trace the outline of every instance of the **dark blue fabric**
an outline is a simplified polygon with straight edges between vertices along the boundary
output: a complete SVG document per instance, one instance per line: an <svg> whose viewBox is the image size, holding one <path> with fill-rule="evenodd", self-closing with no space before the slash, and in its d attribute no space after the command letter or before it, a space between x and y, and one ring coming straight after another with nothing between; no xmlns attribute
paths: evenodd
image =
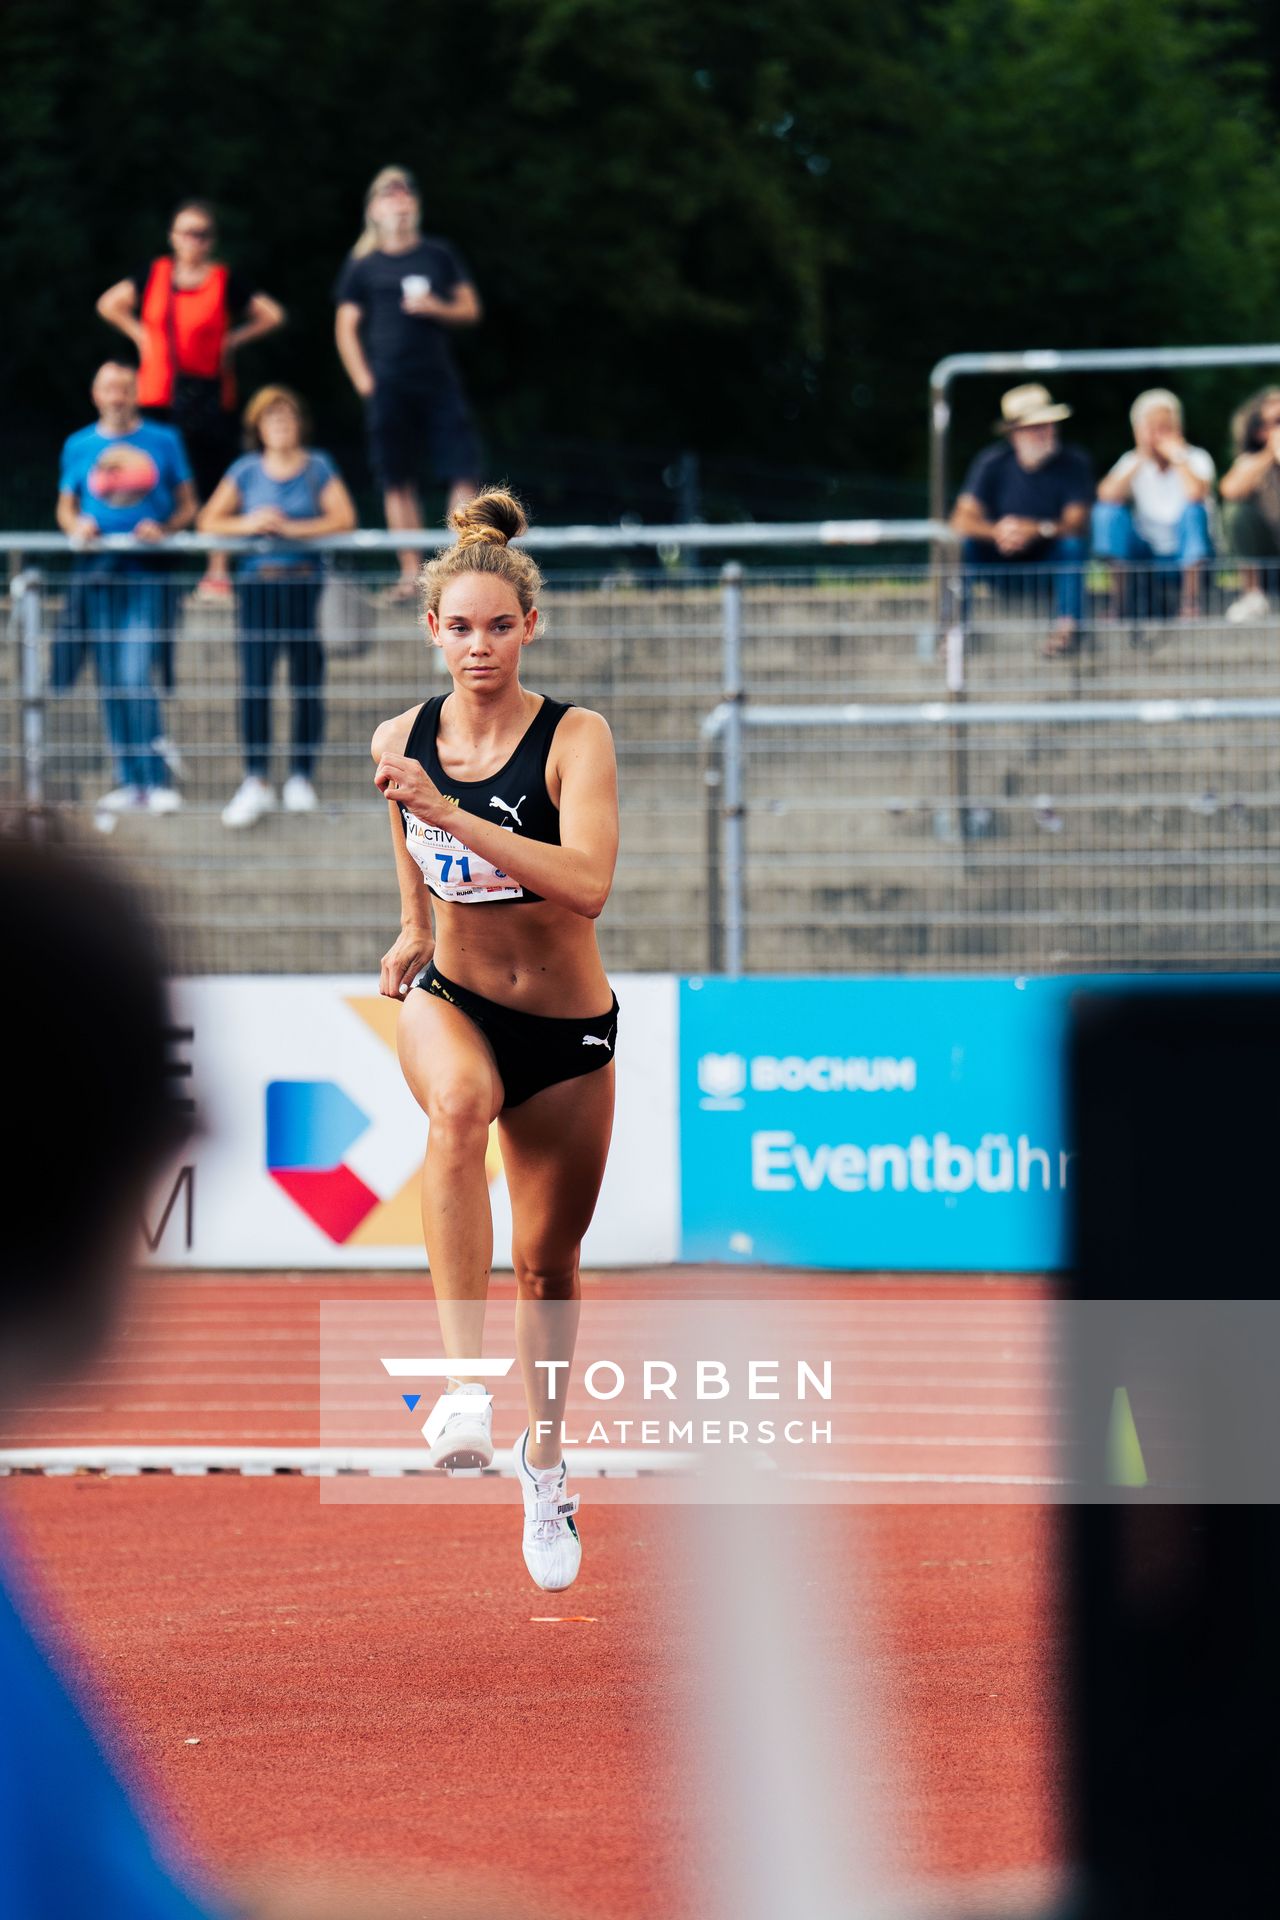
<svg viewBox="0 0 1280 1920"><path fill-rule="evenodd" d="M464 264L451 245L438 238L424 237L414 248L392 254L378 249L360 258L348 257L332 290L335 304L354 303L362 309L359 330L362 348L376 380L391 377L408 382L448 381L455 377L446 326L432 317L403 311L403 279L413 276L429 279L431 294L446 300L470 277Z"/></svg>
<svg viewBox="0 0 1280 1920"><path fill-rule="evenodd" d="M323 735L324 712L321 694L325 665L322 645L315 631L320 580L270 581L252 578L237 589L241 679L241 721L247 771L264 779L269 777L272 684L278 657L286 658L293 695L293 724L290 772L312 779L317 750Z"/></svg>
<svg viewBox="0 0 1280 1920"><path fill-rule="evenodd" d="M1012 556L1002 554L993 542L967 538L961 543L962 571L961 619L966 626L970 622L971 590L975 584L984 584L998 595L1012 590L1030 611L1051 586L1056 617L1082 621L1084 609L1086 543L1080 537L1062 537L1057 540L1037 543L1030 560L1026 551Z"/></svg>
<svg viewBox="0 0 1280 1920"><path fill-rule="evenodd" d="M453 381L427 390L388 378L380 381L365 407L370 466L377 483L384 488L415 484L426 467L438 481L450 483L460 480L479 481L482 463L479 439L462 390Z"/></svg>
<svg viewBox="0 0 1280 1920"><path fill-rule="evenodd" d="M960 492L977 498L992 523L1006 516L1058 521L1067 505L1092 504L1096 488L1089 456L1077 448L1061 445L1041 467L1029 471L1021 466L1010 443L1003 441L980 452L970 467Z"/></svg>
<svg viewBox="0 0 1280 1920"><path fill-rule="evenodd" d="M85 1920L85 1915L128 1916L128 1920L211 1920L214 1909L197 1903L166 1870L139 1815L99 1747L80 1710L33 1637L22 1615L36 1617L31 1595L22 1592L4 1541L0 1541L0 1913L15 1920Z"/></svg>

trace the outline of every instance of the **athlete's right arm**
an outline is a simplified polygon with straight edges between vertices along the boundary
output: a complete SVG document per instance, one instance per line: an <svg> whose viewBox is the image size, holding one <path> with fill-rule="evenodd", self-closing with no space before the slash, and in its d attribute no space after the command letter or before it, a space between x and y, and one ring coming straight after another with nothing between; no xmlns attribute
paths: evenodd
<svg viewBox="0 0 1280 1920"><path fill-rule="evenodd" d="M434 950L434 935L430 915L430 896L417 866L408 851L399 804L391 799L388 804L392 842L401 901L401 932L381 961L380 994L399 1000L408 992L414 976L428 963ZM376 766L385 752L403 752L417 711L416 707L379 725L372 738L371 753Z"/></svg>

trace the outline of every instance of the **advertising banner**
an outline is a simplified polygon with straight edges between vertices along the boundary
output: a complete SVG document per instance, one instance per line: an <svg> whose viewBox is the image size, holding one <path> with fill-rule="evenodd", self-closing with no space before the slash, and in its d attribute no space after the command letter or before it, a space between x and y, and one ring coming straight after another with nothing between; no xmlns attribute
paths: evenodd
<svg viewBox="0 0 1280 1920"><path fill-rule="evenodd" d="M1063 1264L1071 1153L1064 1133L1062 1051L1073 979L758 978L683 982L681 1010L682 1257L869 1269L1049 1269Z"/></svg>
<svg viewBox="0 0 1280 1920"><path fill-rule="evenodd" d="M1070 1000L1077 993L1210 987L1274 992L1277 982L1265 976L1168 976L689 979L681 984L682 1258L905 1271L1052 1270L1065 1266L1074 1153L1066 1134L1066 1048Z"/></svg>
<svg viewBox="0 0 1280 1920"><path fill-rule="evenodd" d="M425 1266L418 1195L428 1124L405 1084L394 1045L400 1006L372 991L367 977L200 978L173 982L173 1063L181 1090L193 1100L199 1134L153 1192L146 1229L152 1264L204 1268L412 1268ZM669 1263L677 1257L676 982L670 976L621 976L614 981L621 1008L618 1039L618 1102L610 1161L594 1220L584 1242L584 1262L597 1266ZM487 1156L496 1266L510 1266L510 1208L495 1127Z"/></svg>

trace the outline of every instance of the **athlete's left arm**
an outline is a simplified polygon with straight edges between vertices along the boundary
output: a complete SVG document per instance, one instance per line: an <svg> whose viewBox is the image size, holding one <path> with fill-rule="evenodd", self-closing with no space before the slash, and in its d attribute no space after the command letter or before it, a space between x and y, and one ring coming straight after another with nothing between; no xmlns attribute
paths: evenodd
<svg viewBox="0 0 1280 1920"><path fill-rule="evenodd" d="M618 810L616 764L611 733L603 717L588 710L573 708L562 719L554 737L551 760L560 775L560 846L525 838L445 800L417 761L384 753L375 772L375 784L387 797L396 799L429 825L446 828L464 845L541 897L590 919L600 916L611 889L618 848Z"/></svg>

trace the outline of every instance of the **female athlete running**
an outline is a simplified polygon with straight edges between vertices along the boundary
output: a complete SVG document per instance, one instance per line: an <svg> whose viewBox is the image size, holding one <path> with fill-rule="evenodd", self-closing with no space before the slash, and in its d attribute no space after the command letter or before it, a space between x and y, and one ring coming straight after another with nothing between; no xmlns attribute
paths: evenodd
<svg viewBox="0 0 1280 1920"><path fill-rule="evenodd" d="M397 1046L407 1082L430 1120L423 1180L423 1231L447 1356L460 1362L425 1427L432 1466L485 1466L493 1459L491 1398L480 1381L466 1378L465 1359L479 1355L493 1240L485 1161L490 1125L496 1117L512 1208L517 1343L530 1421L514 1452L524 1499L524 1560L537 1584L552 1591L572 1584L582 1556L560 1443L568 1369L536 1368L538 1358L568 1359L578 1313L580 1244L600 1191L612 1126L617 1003L603 970L593 926L611 890L618 840L616 773L611 734L602 716L524 689L519 676L522 652L536 637L541 576L530 555L507 544L527 526L520 504L506 492L487 491L451 515L459 539L421 569L426 626L452 677L452 689L379 725L372 740L376 787L387 797L401 898L401 933L382 961L380 992L403 1001Z"/></svg>

